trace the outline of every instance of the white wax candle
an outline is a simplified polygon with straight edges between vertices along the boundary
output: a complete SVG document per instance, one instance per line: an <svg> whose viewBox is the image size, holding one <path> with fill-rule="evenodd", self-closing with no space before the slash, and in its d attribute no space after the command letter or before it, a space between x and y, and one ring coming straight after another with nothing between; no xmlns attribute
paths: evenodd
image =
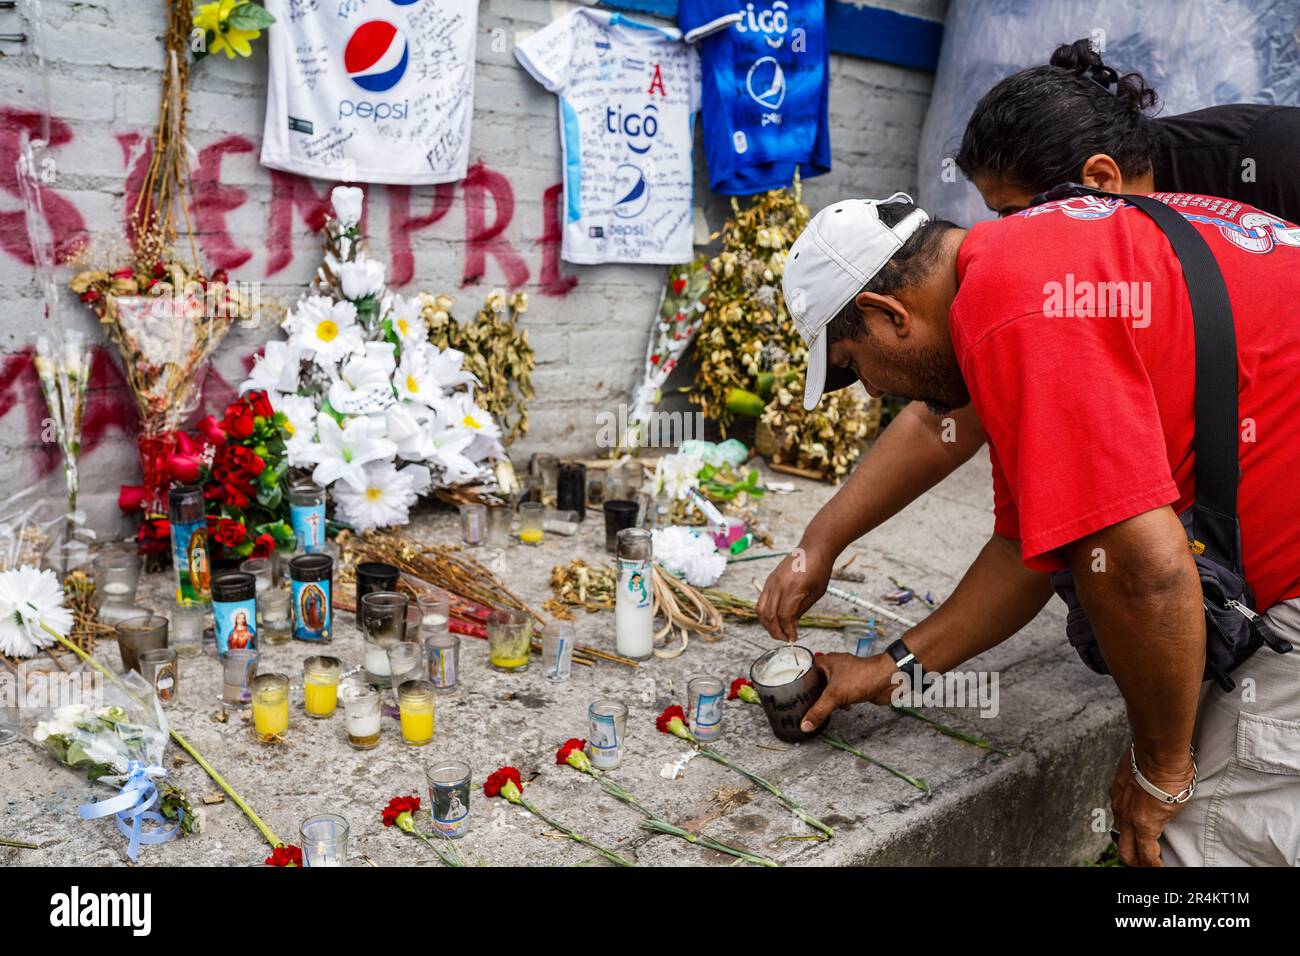
<svg viewBox="0 0 1300 956"><path fill-rule="evenodd" d="M367 644L364 657L364 666L366 671L375 676L386 677L391 675L386 647L374 644Z"/></svg>
<svg viewBox="0 0 1300 956"><path fill-rule="evenodd" d="M110 582L103 585L102 590L105 595L124 595L130 593L130 588L128 584L121 582Z"/></svg>
<svg viewBox="0 0 1300 956"><path fill-rule="evenodd" d="M359 715L348 712L346 716L346 725L347 731L351 736L359 738L369 737L380 733L381 727L381 716L379 710L375 709L374 711Z"/></svg>
<svg viewBox="0 0 1300 956"><path fill-rule="evenodd" d="M434 612L428 612L423 615L421 625L424 628L435 628L440 627L446 624L448 619L446 615L441 614Z"/></svg>
<svg viewBox="0 0 1300 956"><path fill-rule="evenodd" d="M780 650L772 657L764 667L761 682L768 686L778 686L795 681L808 671L809 666L801 655L796 654L793 650L787 647Z"/></svg>
<svg viewBox="0 0 1300 956"><path fill-rule="evenodd" d="M648 562L634 570L624 569L621 574L616 597L616 650L619 655L639 660L650 657L653 652L653 605L649 594L650 582L650 568Z"/></svg>

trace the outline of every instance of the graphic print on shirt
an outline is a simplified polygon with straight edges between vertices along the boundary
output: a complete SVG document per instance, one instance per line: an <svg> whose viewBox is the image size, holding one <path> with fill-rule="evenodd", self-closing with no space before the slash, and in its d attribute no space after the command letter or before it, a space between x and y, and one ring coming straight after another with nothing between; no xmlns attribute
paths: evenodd
<svg viewBox="0 0 1300 956"><path fill-rule="evenodd" d="M584 8L571 12L525 40L516 49L517 58L546 89L558 95L565 195L562 258L573 263L619 262L673 264L689 260L693 252L691 139L699 89L698 64L694 50L681 42L676 31L649 26L609 12Z"/></svg>
<svg viewBox="0 0 1300 956"><path fill-rule="evenodd" d="M478 5L474 0L269 0L268 5L278 22L270 32L268 102L262 157L264 165L310 176L347 181L411 184L440 183L462 179L466 173L473 102L475 36Z"/></svg>

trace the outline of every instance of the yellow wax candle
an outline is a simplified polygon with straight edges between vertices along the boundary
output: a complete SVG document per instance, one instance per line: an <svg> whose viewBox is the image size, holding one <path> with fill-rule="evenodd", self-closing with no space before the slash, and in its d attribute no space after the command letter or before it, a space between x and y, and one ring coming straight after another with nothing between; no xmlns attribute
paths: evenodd
<svg viewBox="0 0 1300 956"><path fill-rule="evenodd" d="M522 542L530 544L539 544L543 539L543 529L539 528L525 528L520 531L519 537Z"/></svg>
<svg viewBox="0 0 1300 956"><path fill-rule="evenodd" d="M286 695L268 700L255 698L252 703L254 725L256 733L261 736L274 735L282 735L287 731L288 721L288 700Z"/></svg>
<svg viewBox="0 0 1300 956"><path fill-rule="evenodd" d="M417 710L402 706L400 710L400 720L403 739L407 744L420 745L430 742L434 734L434 714L432 710Z"/></svg>
<svg viewBox="0 0 1300 956"><path fill-rule="evenodd" d="M497 655L490 657L490 662L497 667L512 669L524 667L529 661L528 655L520 656L511 656Z"/></svg>
<svg viewBox="0 0 1300 956"><path fill-rule="evenodd" d="M307 714L314 717L328 717L332 715L337 707L338 691L338 683L314 683L306 682L304 686L304 709Z"/></svg>

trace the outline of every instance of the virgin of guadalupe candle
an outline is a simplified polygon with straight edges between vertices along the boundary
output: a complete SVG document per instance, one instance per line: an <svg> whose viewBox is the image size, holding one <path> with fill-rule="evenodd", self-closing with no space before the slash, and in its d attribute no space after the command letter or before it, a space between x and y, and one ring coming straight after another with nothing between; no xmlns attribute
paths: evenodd
<svg viewBox="0 0 1300 956"><path fill-rule="evenodd" d="M243 572L230 572L218 576L212 583L211 596L215 623L214 630L218 655L223 656L231 649L256 648L256 620L255 577Z"/></svg>
<svg viewBox="0 0 1300 956"><path fill-rule="evenodd" d="M290 563L291 590L294 616L294 638L305 642L326 643L331 641L332 581L333 560L328 554L312 553L295 557Z"/></svg>
<svg viewBox="0 0 1300 956"><path fill-rule="evenodd" d="M640 528L626 528L618 533L617 550L619 576L616 594L615 636L617 654L636 660L647 660L653 653L652 546L650 531Z"/></svg>
<svg viewBox="0 0 1300 956"><path fill-rule="evenodd" d="M290 520L292 529L300 538L307 553L311 553L324 547L326 526L325 509L325 490L310 480L295 482L290 489Z"/></svg>
<svg viewBox="0 0 1300 956"><path fill-rule="evenodd" d="M464 836L469 827L470 768L468 764L460 761L450 761L433 764L426 773L429 789L429 802L435 829L448 838L457 839Z"/></svg>
<svg viewBox="0 0 1300 956"><path fill-rule="evenodd" d="M205 506L202 489L193 485L174 485L168 493L168 511L174 567L177 581L176 600L182 603L208 603L211 599L212 580L207 533Z"/></svg>

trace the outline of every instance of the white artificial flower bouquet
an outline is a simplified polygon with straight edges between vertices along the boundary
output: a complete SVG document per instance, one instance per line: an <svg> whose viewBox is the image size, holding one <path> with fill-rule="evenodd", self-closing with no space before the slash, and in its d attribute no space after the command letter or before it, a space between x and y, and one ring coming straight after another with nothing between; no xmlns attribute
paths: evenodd
<svg viewBox="0 0 1300 956"><path fill-rule="evenodd" d="M476 377L462 367L464 353L431 345L420 298L397 295L387 289L384 264L367 255L359 224L364 195L359 188L339 186L330 194L333 213L325 227L327 253L310 291L287 314L281 325L289 339L269 342L240 391L265 389L273 407L287 415L291 437L287 447L290 466L312 469L314 482L331 490L339 520L360 531L406 523L415 500L432 489L492 478L492 462L504 457L500 426L475 400Z"/></svg>

